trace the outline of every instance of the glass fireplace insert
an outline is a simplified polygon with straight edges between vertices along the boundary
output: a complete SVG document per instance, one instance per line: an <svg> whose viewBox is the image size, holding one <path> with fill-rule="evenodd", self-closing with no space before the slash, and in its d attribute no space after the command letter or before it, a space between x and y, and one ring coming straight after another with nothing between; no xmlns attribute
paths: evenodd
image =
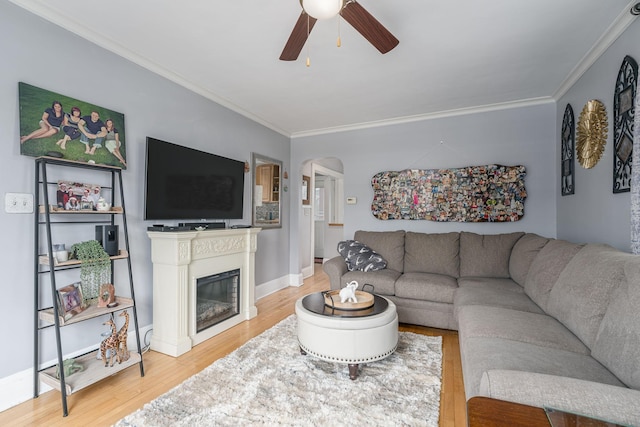
<svg viewBox="0 0 640 427"><path fill-rule="evenodd" d="M196 280L196 332L198 333L212 326L239 314L240 310L240 269L236 269L225 272L200 278Z"/></svg>

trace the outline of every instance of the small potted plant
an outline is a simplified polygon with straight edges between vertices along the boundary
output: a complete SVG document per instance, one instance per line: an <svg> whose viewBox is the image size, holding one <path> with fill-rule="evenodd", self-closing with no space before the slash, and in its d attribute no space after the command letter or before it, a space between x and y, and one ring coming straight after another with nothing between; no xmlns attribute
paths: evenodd
<svg viewBox="0 0 640 427"><path fill-rule="evenodd" d="M111 263L109 255L105 251L101 244L96 239L83 242L77 243L72 246L72 252L75 258L81 261L80 274L82 290L85 301L89 302L98 299L101 285L109 283L111 279Z"/></svg>

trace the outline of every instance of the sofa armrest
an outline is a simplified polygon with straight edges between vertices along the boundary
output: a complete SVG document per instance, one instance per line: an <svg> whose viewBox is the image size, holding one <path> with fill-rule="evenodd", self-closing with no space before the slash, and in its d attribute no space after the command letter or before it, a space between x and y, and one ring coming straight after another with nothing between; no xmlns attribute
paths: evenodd
<svg viewBox="0 0 640 427"><path fill-rule="evenodd" d="M636 425L640 419L640 391L628 388L566 377L511 370L489 370L482 374L480 389L480 395L542 408L546 407L626 425Z"/></svg>
<svg viewBox="0 0 640 427"><path fill-rule="evenodd" d="M341 281L342 276L348 271L346 263L342 256L337 256L330 259L323 264L323 270L329 277L331 289L337 290L342 288Z"/></svg>

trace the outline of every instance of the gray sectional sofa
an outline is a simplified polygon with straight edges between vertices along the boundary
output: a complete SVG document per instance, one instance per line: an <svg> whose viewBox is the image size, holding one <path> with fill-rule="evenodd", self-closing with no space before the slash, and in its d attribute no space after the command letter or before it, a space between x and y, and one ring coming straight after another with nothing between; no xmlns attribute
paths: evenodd
<svg viewBox="0 0 640 427"><path fill-rule="evenodd" d="M322 266L330 279L332 289L339 289L352 280L374 286L374 292L386 297L396 304L400 322L440 328L458 330L466 399L483 396L541 407L551 407L629 425L640 425L640 257L622 252L604 244L578 244L522 232L490 235L461 232L433 234L400 231L386 232L357 231L354 239L370 247L387 261L387 268L374 272L348 271L343 257L337 255Z"/></svg>

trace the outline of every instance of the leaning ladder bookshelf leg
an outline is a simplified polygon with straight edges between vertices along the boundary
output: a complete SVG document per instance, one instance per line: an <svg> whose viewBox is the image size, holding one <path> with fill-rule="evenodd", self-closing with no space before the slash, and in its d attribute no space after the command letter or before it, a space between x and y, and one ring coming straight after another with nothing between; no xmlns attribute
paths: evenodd
<svg viewBox="0 0 640 427"><path fill-rule="evenodd" d="M39 316L38 312L39 306L39 287L38 256L39 234L39 215L37 211L34 214L34 326L34 333L33 374L33 397L36 398L39 396L39 376L38 369L40 364L39 361ZM39 165L36 161L35 174L35 195L36 207L39 200Z"/></svg>
<svg viewBox="0 0 640 427"><path fill-rule="evenodd" d="M49 266L51 290L51 294L53 298L53 307L55 330L59 377L60 381L60 386L63 414L65 418L68 414L67 397L65 375L63 367L63 358L61 340L60 323L58 309L58 305L56 302L56 285L55 274L54 257L51 255L49 258ZM42 164L43 198L43 202L45 209L45 222L48 250L49 254L53 254L52 245L50 214L50 207L48 193L46 186L47 184L46 159ZM38 365L35 369L39 369Z"/></svg>
<svg viewBox="0 0 640 427"><path fill-rule="evenodd" d="M130 290L131 297L134 302L134 306L132 307L134 324L136 334L136 342L138 351L141 355L139 365L141 377L144 377L144 369L142 355L142 348L140 342L140 329L138 323L137 308L134 290L132 269L131 260L131 256L129 255L127 258L129 278ZM124 230L125 244L126 251L130 254L127 223L123 188L122 175L120 170L117 171L120 194L120 200L122 208L122 218ZM112 181L112 189L114 183Z"/></svg>

